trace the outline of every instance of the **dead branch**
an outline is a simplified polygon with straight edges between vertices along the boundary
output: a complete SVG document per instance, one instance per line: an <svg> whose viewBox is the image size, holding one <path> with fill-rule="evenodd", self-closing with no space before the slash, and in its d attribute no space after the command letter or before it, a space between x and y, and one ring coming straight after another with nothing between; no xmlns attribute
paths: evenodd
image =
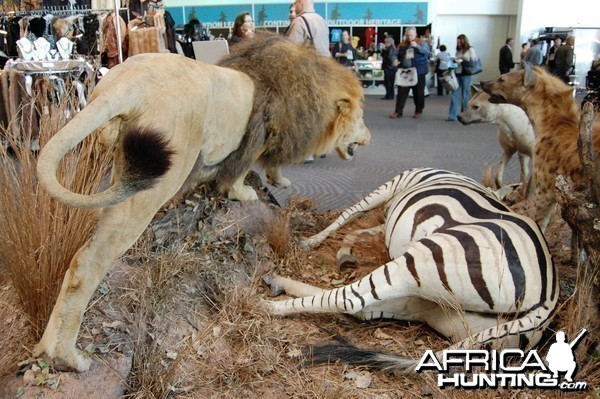
<svg viewBox="0 0 600 399"><path fill-rule="evenodd" d="M579 154L584 170L584 174L590 179L592 199L597 205L600 198L600 159L597 155L597 149L593 148L593 127L595 116L593 103L589 102L584 103L581 115L578 142Z"/></svg>
<svg viewBox="0 0 600 399"><path fill-rule="evenodd" d="M600 260L600 209L598 201L600 197L600 158L593 147L593 135L594 109L592 103L585 103L581 115L578 143L579 153L585 175L590 184L581 190L574 185L568 183L563 176L558 176L556 182L558 193L557 199L560 206L563 219L568 223L574 233L578 237L586 251L593 265L598 265Z"/></svg>

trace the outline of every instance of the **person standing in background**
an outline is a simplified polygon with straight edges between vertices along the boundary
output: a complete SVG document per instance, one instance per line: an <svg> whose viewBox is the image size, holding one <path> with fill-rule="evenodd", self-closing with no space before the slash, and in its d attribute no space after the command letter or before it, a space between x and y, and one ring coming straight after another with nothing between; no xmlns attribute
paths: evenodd
<svg viewBox="0 0 600 399"><path fill-rule="evenodd" d="M291 25L296 18L297 17L295 3L292 3L289 8L289 18L290 26L289 24L284 33L287 37L288 30L290 29Z"/></svg>
<svg viewBox="0 0 600 399"><path fill-rule="evenodd" d="M426 77L429 67L429 47L426 41L417 38L416 27L408 27L405 32L405 40L401 42L398 48L398 68L408 68L415 67L417 72L418 79L417 84L411 87L406 87L398 86L395 111L389 115L390 118L395 119L402 117L404 107L410 91L412 90L415 107L415 112L413 118L421 118L425 103L425 93Z"/></svg>
<svg viewBox="0 0 600 399"><path fill-rule="evenodd" d="M286 34L289 39L296 43L304 43L310 40L313 42L317 51L324 56L331 57L329 39L329 30L326 22L320 15L315 12L313 0L296 0L294 4L297 16L290 26Z"/></svg>
<svg viewBox="0 0 600 399"><path fill-rule="evenodd" d="M354 55L356 51L350 42L350 36L348 31L344 30L342 33L341 41L334 45L333 54L338 63L342 64L344 66L349 67L353 65Z"/></svg>
<svg viewBox="0 0 600 399"><path fill-rule="evenodd" d="M242 40L246 40L254 38L254 25L252 17L248 11L244 11L236 16L232 30L232 35L228 43L231 45L241 42Z"/></svg>
<svg viewBox="0 0 600 399"><path fill-rule="evenodd" d="M295 0L294 4L297 17L294 19L285 35L293 42L301 44L311 41L314 45L318 53L326 57L331 57L329 37L329 29L324 18L315 12L313 0ZM312 163L314 160L314 156L308 156L304 163Z"/></svg>
<svg viewBox="0 0 600 399"><path fill-rule="evenodd" d="M447 52L447 48L444 44L440 46L440 52L436 56L436 61L435 63L436 67L435 71L437 76L437 94L440 96L444 94L444 89L441 80L442 75L449 69L451 58L450 54Z"/></svg>
<svg viewBox="0 0 600 399"><path fill-rule="evenodd" d="M527 62L534 66L541 66L543 63L543 55L541 47L541 42L536 39L532 39L531 46L527 52L524 58L524 62Z"/></svg>
<svg viewBox="0 0 600 399"><path fill-rule="evenodd" d="M549 48L547 56L547 65L550 73L555 74L556 68L556 64L555 60L556 52L558 49L562 44L562 39L560 36L556 36L553 41L553 46Z"/></svg>
<svg viewBox="0 0 600 399"><path fill-rule="evenodd" d="M569 76L573 70L574 62L574 44L575 38L572 36L568 36L564 45L559 47L556 52L555 57L555 75L561 79L568 84L570 80Z"/></svg>
<svg viewBox="0 0 600 399"><path fill-rule="evenodd" d="M500 49L499 56L499 66L500 74L504 74L509 72L514 66L513 59L512 48L514 41L512 38L507 38L504 46Z"/></svg>
<svg viewBox="0 0 600 399"><path fill-rule="evenodd" d="M520 53L520 61L521 65L523 63L528 50L529 50L530 46L530 42L526 42L521 45L522 49Z"/></svg>
<svg viewBox="0 0 600 399"><path fill-rule="evenodd" d="M460 113L465 110L470 99L470 89L472 76L463 73L463 66L478 59L474 49L471 45L466 35L460 34L457 38L457 43L455 59L458 65L456 71L456 75L459 85L458 89L454 90L451 99L449 110L449 117L445 120L450 121L457 121L458 110L460 105Z"/></svg>
<svg viewBox="0 0 600 399"><path fill-rule="evenodd" d="M396 49L394 40L392 36L387 36L384 41L385 48L381 51L382 59L382 68L384 72L384 83L386 91L386 95L381 99L388 100L394 100L394 80L398 62Z"/></svg>

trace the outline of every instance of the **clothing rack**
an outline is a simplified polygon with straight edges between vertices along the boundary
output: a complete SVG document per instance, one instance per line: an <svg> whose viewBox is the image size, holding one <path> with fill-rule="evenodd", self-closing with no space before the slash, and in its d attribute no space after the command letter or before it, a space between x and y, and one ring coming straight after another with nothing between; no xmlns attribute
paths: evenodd
<svg viewBox="0 0 600 399"><path fill-rule="evenodd" d="M114 9L93 9L82 6L75 5L74 7L68 6L55 6L47 7L41 10L17 11L10 11L0 12L0 17L19 16L43 16L47 14L57 15L62 15L89 14L94 13L111 12L116 10ZM118 8L118 11L128 11L128 8Z"/></svg>
<svg viewBox="0 0 600 399"><path fill-rule="evenodd" d="M120 0L114 0L114 8L110 9L94 9L83 6L74 5L64 6L54 6L46 7L41 10L17 11L0 12L0 19L8 17L19 16L40 16L42 17L48 14L57 15L87 15L92 13L113 12L119 17L121 11L127 11L127 24L129 21L129 9L126 7L119 7ZM117 18L115 25L117 38L118 56L119 63L123 63L122 34Z"/></svg>

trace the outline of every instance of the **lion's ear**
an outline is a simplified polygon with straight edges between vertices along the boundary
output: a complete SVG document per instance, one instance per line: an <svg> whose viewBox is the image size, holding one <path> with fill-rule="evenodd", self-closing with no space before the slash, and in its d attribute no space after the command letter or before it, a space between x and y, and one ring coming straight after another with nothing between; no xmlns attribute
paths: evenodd
<svg viewBox="0 0 600 399"><path fill-rule="evenodd" d="M338 110L340 114L344 115L350 112L351 109L350 102L348 99L340 99L342 100L338 100L337 103Z"/></svg>

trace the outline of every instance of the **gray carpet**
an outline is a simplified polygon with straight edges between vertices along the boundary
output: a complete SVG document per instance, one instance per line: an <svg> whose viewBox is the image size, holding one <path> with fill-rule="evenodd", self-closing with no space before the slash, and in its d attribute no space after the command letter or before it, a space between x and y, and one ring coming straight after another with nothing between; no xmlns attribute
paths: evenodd
<svg viewBox="0 0 600 399"><path fill-rule="evenodd" d="M288 189L271 188L271 192L282 206L286 205L291 197L315 199L319 210L340 210L353 204L388 180L407 169L428 166L446 169L461 173L480 181L485 164L492 164L495 168L500 158L501 150L496 137L497 128L489 123L464 126L458 122L446 122L450 97L433 95L427 97L424 113L420 119L413 119L414 105L412 98L408 99L403 118L394 120L387 117L393 112L395 101L380 100L380 96L367 96L365 103L365 122L372 134L371 144L367 147L360 147L352 161L342 161L335 152L322 159L317 159L311 164L296 165L283 168L284 175L292 181L292 186ZM513 156L505 171L504 181L509 182L519 178L519 165L517 157Z"/></svg>

